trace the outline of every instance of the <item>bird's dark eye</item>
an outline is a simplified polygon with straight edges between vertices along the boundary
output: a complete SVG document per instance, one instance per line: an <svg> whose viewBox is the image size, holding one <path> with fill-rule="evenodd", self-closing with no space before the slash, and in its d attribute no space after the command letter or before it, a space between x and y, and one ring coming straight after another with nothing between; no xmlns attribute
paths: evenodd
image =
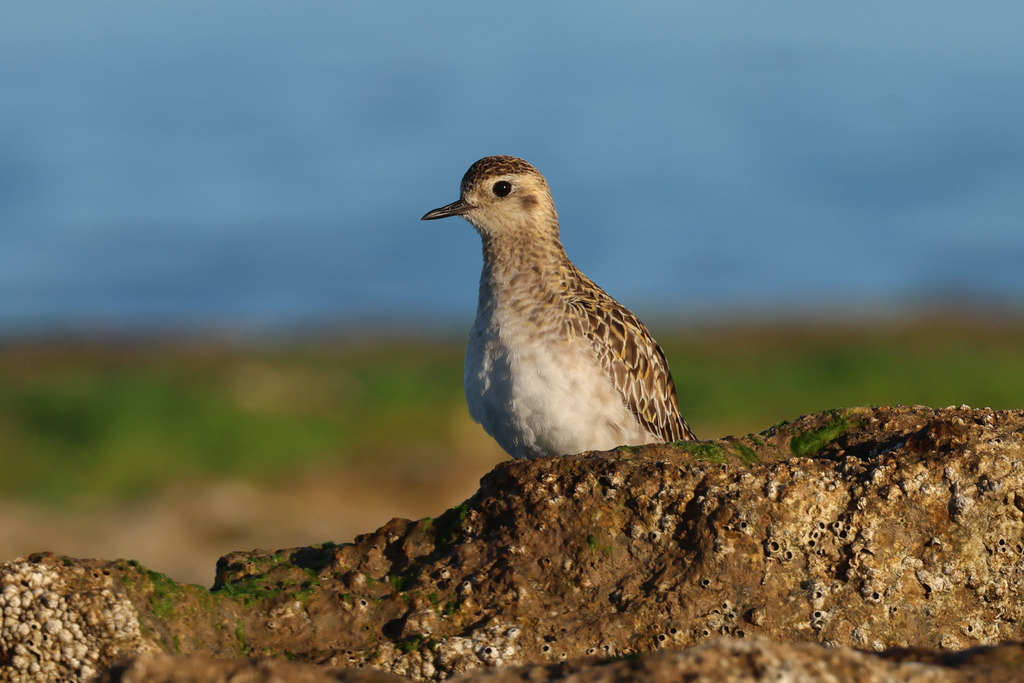
<svg viewBox="0 0 1024 683"><path fill-rule="evenodd" d="M497 181L494 185L492 189L494 194L499 197L505 197L510 193L512 189L512 185L507 181Z"/></svg>

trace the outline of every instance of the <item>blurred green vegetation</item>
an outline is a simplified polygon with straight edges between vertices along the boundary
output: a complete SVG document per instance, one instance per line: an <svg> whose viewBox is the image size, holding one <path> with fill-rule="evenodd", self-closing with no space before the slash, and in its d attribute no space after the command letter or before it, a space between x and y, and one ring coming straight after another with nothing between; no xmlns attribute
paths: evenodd
<svg viewBox="0 0 1024 683"><path fill-rule="evenodd" d="M223 476L273 479L317 467L405 454L442 458L453 448L453 421L467 418L462 396L462 341L379 341L334 345L240 346L192 343L13 343L0 347L0 495L63 505L89 500L123 499L147 494L171 480ZM1024 407L1024 326L1020 322L946 319L884 325L842 326L791 324L708 327L674 334L654 327L673 368L683 413L701 439L760 431L781 420L828 408L868 404L968 405L1007 408Z"/></svg>
<svg viewBox="0 0 1024 683"><path fill-rule="evenodd" d="M778 421L830 408L863 405L919 404L940 407L963 404L1000 409L1024 408L1024 320L952 317L871 324L800 324L706 330L702 335L668 336L663 344L672 366L682 410L701 439L762 431Z"/></svg>

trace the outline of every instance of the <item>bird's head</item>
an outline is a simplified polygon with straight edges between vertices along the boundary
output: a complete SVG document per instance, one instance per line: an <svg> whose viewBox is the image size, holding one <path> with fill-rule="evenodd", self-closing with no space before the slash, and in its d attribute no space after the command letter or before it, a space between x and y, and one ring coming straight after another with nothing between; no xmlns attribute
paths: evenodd
<svg viewBox="0 0 1024 683"><path fill-rule="evenodd" d="M525 237L532 233L551 234L557 239L558 235L557 217L548 184L542 174L526 161L512 156L489 156L476 161L464 175L461 184L460 198L448 205L432 210L423 216L421 220L430 220L452 216L461 216L471 223L484 238Z"/></svg>

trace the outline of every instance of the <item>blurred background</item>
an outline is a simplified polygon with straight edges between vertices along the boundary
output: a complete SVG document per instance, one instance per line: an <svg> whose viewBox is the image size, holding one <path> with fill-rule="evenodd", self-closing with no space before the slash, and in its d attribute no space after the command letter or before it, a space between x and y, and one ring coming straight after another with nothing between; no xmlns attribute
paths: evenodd
<svg viewBox="0 0 1024 683"><path fill-rule="evenodd" d="M758 431L805 412L864 403L1024 407L1024 41L1024 5L1014 2L792 3L352 3L176 2L8 3L0 18L0 561L39 549L77 556L130 557L180 580L210 584L216 557L234 550L348 540L397 516L435 515L472 494L480 477L505 456L467 416L460 387L463 344L475 311L479 239L463 220L420 223L421 214L457 198L460 177L473 160L492 153L523 156L546 174L556 198L566 250L581 269L643 318L667 351L687 419L702 439Z"/></svg>

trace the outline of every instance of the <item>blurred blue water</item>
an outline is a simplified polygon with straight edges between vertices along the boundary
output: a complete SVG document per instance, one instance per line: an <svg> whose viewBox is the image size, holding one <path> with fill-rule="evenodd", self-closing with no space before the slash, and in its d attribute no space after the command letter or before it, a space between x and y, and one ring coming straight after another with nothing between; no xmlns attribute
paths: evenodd
<svg viewBox="0 0 1024 683"><path fill-rule="evenodd" d="M177 0L173 2L11 3L0 9L0 330L277 328L391 317L467 322L474 310L480 257L477 237L463 221L418 222L424 211L455 199L462 172L480 155L503 153L525 157L547 175L555 193L567 249L581 269L641 314L697 315L720 310L772 311L898 304L943 298L1024 305L1024 4L1013 2L793 3L357 3Z"/></svg>

